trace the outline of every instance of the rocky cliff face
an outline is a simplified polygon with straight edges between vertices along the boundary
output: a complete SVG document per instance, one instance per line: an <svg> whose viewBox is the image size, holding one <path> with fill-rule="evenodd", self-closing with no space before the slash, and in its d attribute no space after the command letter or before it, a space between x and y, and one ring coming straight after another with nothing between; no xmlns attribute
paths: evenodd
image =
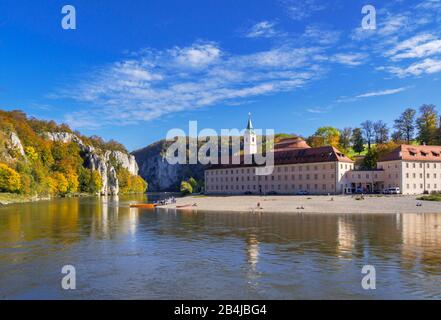
<svg viewBox="0 0 441 320"><path fill-rule="evenodd" d="M133 152L139 167L139 175L147 181L149 181L149 190L157 192L162 191L178 191L181 181L186 180L191 177L193 177L198 180L203 178L203 166L198 164L194 165L170 165L165 158L165 151L167 147L167 143L164 141L159 141L143 149Z"/></svg>
<svg viewBox="0 0 441 320"><path fill-rule="evenodd" d="M75 134L64 132L59 132L51 133L49 132L45 134L49 140L65 143L73 142L78 144L83 154L84 163L85 167L100 172L102 183L101 195L118 195L119 191L119 183L116 170L111 163L115 161L123 168L127 169L132 175L138 175L138 166L134 156L120 151L100 150L96 150L93 146L87 145L79 138Z"/></svg>
<svg viewBox="0 0 441 320"><path fill-rule="evenodd" d="M13 148L18 151L21 156L24 156L25 154L23 146L19 138L15 132L11 132L10 135L10 144L11 148Z"/></svg>

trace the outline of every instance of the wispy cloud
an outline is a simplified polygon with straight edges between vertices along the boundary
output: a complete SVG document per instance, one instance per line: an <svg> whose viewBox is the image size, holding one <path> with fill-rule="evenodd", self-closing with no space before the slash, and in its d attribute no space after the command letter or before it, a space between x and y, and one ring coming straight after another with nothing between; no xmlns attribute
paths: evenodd
<svg viewBox="0 0 441 320"><path fill-rule="evenodd" d="M298 21L304 20L310 17L315 13L326 9L326 6L323 1L311 0L301 0L303 1L295 0L282 0L281 3L286 9L291 19Z"/></svg>
<svg viewBox="0 0 441 320"><path fill-rule="evenodd" d="M281 32L276 30L275 27L276 24L274 22L266 21L262 21L258 23L257 23L250 28L245 34L245 37L250 38L269 38L278 37L283 35L285 34Z"/></svg>
<svg viewBox="0 0 441 320"><path fill-rule="evenodd" d="M336 44L339 40L341 32L334 30L329 29L319 25L311 25L306 27L304 32L302 38L310 42L317 43L321 45L332 45Z"/></svg>
<svg viewBox="0 0 441 320"><path fill-rule="evenodd" d="M331 61L339 63L344 65L351 66L356 66L360 65L366 61L364 60L368 57L367 54L361 53L340 53L331 57Z"/></svg>
<svg viewBox="0 0 441 320"><path fill-rule="evenodd" d="M438 27L441 22L441 0L426 0L406 7L406 9L400 12L393 7L387 5L378 11L378 15L377 19L378 23L376 30L364 30L360 27L355 30L351 36L353 40L360 41L362 50L367 51L384 60L383 65L376 68L376 70L385 71L396 77L402 78L412 76L420 76L426 74L432 74L441 72L440 66L441 54L441 29Z"/></svg>
<svg viewBox="0 0 441 320"><path fill-rule="evenodd" d="M189 47L181 48L177 47L164 51L147 50L134 54L132 58L117 62L100 68L96 71L84 76L77 86L60 89L55 98L67 98L88 106L87 110L77 110L66 116L66 120L75 127L114 124L121 125L156 119L162 116L177 112L205 107L220 103L229 104L236 104L254 97L281 92L294 90L317 78L324 72L324 68L312 57L321 52L321 48L296 48L289 46L283 46L268 50L245 55L235 55L222 51L220 47L214 43L197 43Z"/></svg>
<svg viewBox="0 0 441 320"><path fill-rule="evenodd" d="M380 96L391 95L399 93L404 91L408 89L407 87L400 87L402 88L390 89L382 90L378 91L370 92L362 94L356 96L357 99L362 98L376 97Z"/></svg>
<svg viewBox="0 0 441 320"><path fill-rule="evenodd" d="M322 114L327 113L329 112L331 108L329 107L314 107L310 108L307 108L306 111L310 113L317 114Z"/></svg>
<svg viewBox="0 0 441 320"><path fill-rule="evenodd" d="M386 67L381 67L378 69L388 71L393 74L400 78L404 78L410 76L420 76L426 74L433 74L441 72L441 59L431 59L429 58L422 61L416 62L407 67L392 66Z"/></svg>
<svg viewBox="0 0 441 320"><path fill-rule="evenodd" d="M353 102L357 101L361 99L376 97L391 95L397 94L405 91L409 89L409 87L399 87L401 88L389 89L379 90L360 94L351 97L345 96L339 98L334 102L337 103L344 103Z"/></svg>

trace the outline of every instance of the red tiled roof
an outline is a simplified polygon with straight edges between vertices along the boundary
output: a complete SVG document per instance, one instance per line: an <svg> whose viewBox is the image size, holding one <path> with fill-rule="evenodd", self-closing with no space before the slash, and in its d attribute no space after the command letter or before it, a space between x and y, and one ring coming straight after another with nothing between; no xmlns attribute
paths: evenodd
<svg viewBox="0 0 441 320"><path fill-rule="evenodd" d="M285 138L276 143L274 147L276 150L279 149L302 149L311 148L303 139L299 138Z"/></svg>
<svg viewBox="0 0 441 320"><path fill-rule="evenodd" d="M353 161L347 157L334 147L330 146L326 146L322 147L315 148L293 149L278 149L274 151L274 165L281 165L307 163L334 162L338 161L343 162L353 163ZM253 159L252 164L245 164L244 158L243 154L240 158L240 164L232 164L231 160L229 165L213 165L208 168L210 169L232 167L253 166L257 166Z"/></svg>
<svg viewBox="0 0 441 320"><path fill-rule="evenodd" d="M427 146L401 145L389 153L379 159L379 162L399 160L412 161L441 161L441 146Z"/></svg>

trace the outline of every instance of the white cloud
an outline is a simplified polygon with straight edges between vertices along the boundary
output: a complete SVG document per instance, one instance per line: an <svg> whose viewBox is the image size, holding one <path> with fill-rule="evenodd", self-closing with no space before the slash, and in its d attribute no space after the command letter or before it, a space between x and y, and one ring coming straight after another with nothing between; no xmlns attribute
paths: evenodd
<svg viewBox="0 0 441 320"><path fill-rule="evenodd" d="M323 1L309 0L281 0L282 3L286 8L289 15L293 20L300 21L307 19L315 13L326 9L326 5L323 4Z"/></svg>
<svg viewBox="0 0 441 320"><path fill-rule="evenodd" d="M175 57L178 64L184 67L203 67L216 61L221 55L221 50L213 43L206 43L204 44L197 44L191 47L185 48L176 48L171 50L171 54Z"/></svg>
<svg viewBox="0 0 441 320"><path fill-rule="evenodd" d="M396 94L404 91L408 89L407 87L400 87L402 88L392 89L382 90L378 91L370 92L358 95L359 96L356 96L357 99L361 98L365 98L381 96Z"/></svg>
<svg viewBox="0 0 441 320"><path fill-rule="evenodd" d="M220 104L237 104L259 96L294 90L321 76L326 71L313 57L322 53L320 48L296 48L289 46L281 46L270 50L241 55L235 55L224 52L212 43L204 44L198 43L193 46L160 51L144 50L125 60L104 66L89 74L83 75L77 85L60 90L57 94L58 98L66 98L75 100L80 108L66 116L66 121L75 127L95 127L101 125L122 125L152 120L178 112ZM81 106L87 106L87 110Z"/></svg>
<svg viewBox="0 0 441 320"><path fill-rule="evenodd" d="M318 25L313 25L305 27L305 32L304 32L302 36L305 40L310 41L317 43L321 45L332 45L338 42L340 37L340 32L334 30L330 30Z"/></svg>
<svg viewBox="0 0 441 320"><path fill-rule="evenodd" d="M364 30L357 28L352 34L352 39L358 41L360 48L363 52L368 52L385 61L383 66L377 67L376 70L385 71L396 77L402 78L410 76L418 76L440 72L439 65L441 58L441 30L439 26L441 22L441 0L427 0L414 4L409 5L399 13L392 4L387 4L377 11L377 30Z"/></svg>
<svg viewBox="0 0 441 320"><path fill-rule="evenodd" d="M267 21L262 21L252 26L245 36L249 38L271 38L282 35L283 34L275 30L275 23Z"/></svg>
<svg viewBox="0 0 441 320"><path fill-rule="evenodd" d="M331 61L345 65L350 66L357 66L365 62L365 60L367 57L367 55L363 53L341 53L334 55L331 59Z"/></svg>
<svg viewBox="0 0 441 320"><path fill-rule="evenodd" d="M306 111L310 113L317 114L321 114L328 113L330 111L330 107L324 107L326 108L318 107L314 107L310 108L307 108Z"/></svg>
<svg viewBox="0 0 441 320"><path fill-rule="evenodd" d="M405 59L416 58L424 58L432 55L441 53L441 39L434 39L433 35L427 34L418 35L404 41L399 44L394 48L387 53L388 55L392 55L391 59L394 61Z"/></svg>
<svg viewBox="0 0 441 320"><path fill-rule="evenodd" d="M424 60L416 62L407 67L392 66L382 68L401 78L412 76L419 76L425 74L432 74L436 73L441 72L441 59L434 59L428 58Z"/></svg>

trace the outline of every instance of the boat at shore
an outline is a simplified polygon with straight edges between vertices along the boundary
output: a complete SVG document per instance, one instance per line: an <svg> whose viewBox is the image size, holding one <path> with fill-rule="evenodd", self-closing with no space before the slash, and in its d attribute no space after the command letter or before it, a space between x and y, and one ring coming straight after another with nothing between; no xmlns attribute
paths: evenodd
<svg viewBox="0 0 441 320"><path fill-rule="evenodd" d="M130 208L148 209L155 209L157 205L155 204L130 204Z"/></svg>

